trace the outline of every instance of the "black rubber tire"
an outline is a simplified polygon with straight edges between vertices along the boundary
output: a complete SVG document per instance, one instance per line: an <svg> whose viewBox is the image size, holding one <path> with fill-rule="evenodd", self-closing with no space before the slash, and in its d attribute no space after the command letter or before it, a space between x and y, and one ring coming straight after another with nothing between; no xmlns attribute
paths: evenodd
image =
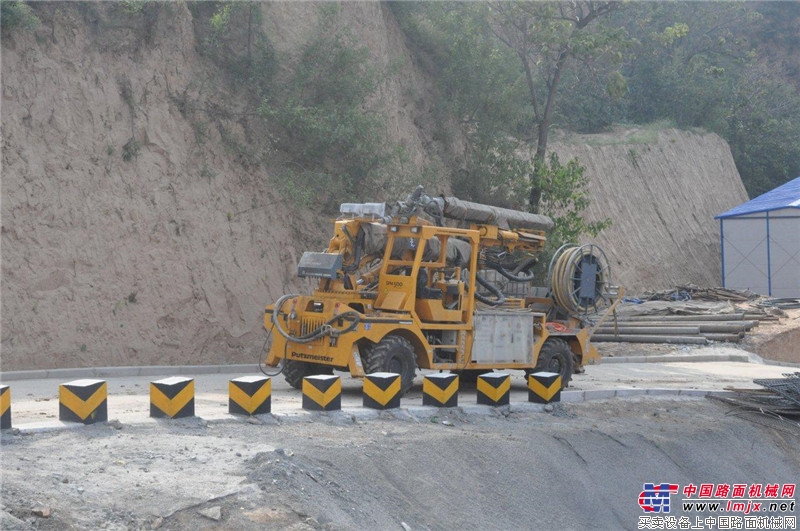
<svg viewBox="0 0 800 531"><path fill-rule="evenodd" d="M412 344L405 338L395 335L387 335L379 343L369 350L365 367L366 373L387 372L401 374L401 394L405 394L411 387L415 376L416 358Z"/></svg>
<svg viewBox="0 0 800 531"><path fill-rule="evenodd" d="M558 338L550 337L545 342L539 354L536 367L533 371L526 371L526 373L535 372L553 372L561 375L562 383L562 389L567 388L574 372L574 366L573 353L569 345L565 340Z"/></svg>
<svg viewBox="0 0 800 531"><path fill-rule="evenodd" d="M285 360L283 370L284 378L290 386L296 389L302 389L303 378L307 376L323 374L328 375L333 374L333 368L328 366L314 363L291 360Z"/></svg>
<svg viewBox="0 0 800 531"><path fill-rule="evenodd" d="M491 371L486 369L466 369L462 370L451 371L459 376L459 384L464 383L469 384L473 384L477 383L478 376Z"/></svg>

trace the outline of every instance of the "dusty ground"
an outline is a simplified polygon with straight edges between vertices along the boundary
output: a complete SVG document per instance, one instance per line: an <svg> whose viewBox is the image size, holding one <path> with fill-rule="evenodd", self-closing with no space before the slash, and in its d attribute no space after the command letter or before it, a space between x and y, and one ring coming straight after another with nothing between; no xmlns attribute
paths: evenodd
<svg viewBox="0 0 800 531"><path fill-rule="evenodd" d="M256 424L241 420L210 423L197 418L146 425L98 425L72 430L2 438L4 529L536 529L635 529L641 513L636 500L644 482L795 482L800 475L799 427L761 417L744 421L725 407L705 399L651 400L605 401L558 407L553 412L488 416L449 416L442 414L419 420L386 417L360 422L335 413L308 421L280 421L265 416ZM49 518L31 515L38 506L50 508Z"/></svg>
<svg viewBox="0 0 800 531"><path fill-rule="evenodd" d="M783 362L800 363L800 309L784 310L786 315L776 322L764 322L746 336L742 346L766 359Z"/></svg>
<svg viewBox="0 0 800 531"><path fill-rule="evenodd" d="M784 310L785 315L777 321L763 321L756 327L750 330L743 341L738 344L722 343L715 343L709 346L657 344L623 343L594 343L603 357L644 356L682 354L696 352L701 349L709 349L732 348L745 350L758 355L767 360L800 364L800 309Z"/></svg>

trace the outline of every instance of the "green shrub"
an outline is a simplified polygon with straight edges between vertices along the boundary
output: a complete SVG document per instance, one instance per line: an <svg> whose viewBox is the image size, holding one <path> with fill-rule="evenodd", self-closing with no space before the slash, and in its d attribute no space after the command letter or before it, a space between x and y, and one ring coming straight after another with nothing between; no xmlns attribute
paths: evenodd
<svg viewBox="0 0 800 531"><path fill-rule="evenodd" d="M8 30L16 28L33 29L39 26L40 22L39 18L34 14L32 8L24 2L2 0L0 3L0 27L5 30Z"/></svg>

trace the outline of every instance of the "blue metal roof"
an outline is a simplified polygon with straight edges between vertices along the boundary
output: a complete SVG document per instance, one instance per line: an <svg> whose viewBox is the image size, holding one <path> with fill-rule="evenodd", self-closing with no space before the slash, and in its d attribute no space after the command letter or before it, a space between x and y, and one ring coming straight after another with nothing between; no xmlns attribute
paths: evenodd
<svg viewBox="0 0 800 531"><path fill-rule="evenodd" d="M763 194L745 203L739 205L721 214L715 216L715 219L721 219L762 212L766 212L779 209L788 208L796 208L800 209L800 177L788 182L781 186Z"/></svg>

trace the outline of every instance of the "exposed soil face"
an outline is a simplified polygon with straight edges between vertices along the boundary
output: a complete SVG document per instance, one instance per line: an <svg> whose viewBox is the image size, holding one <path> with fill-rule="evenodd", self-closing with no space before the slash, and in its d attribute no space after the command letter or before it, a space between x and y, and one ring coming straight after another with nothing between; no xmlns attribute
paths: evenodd
<svg viewBox="0 0 800 531"><path fill-rule="evenodd" d="M38 33L19 31L2 40L3 172L2 231L2 365L4 370L85 366L194 364L254 362L264 340L263 307L285 293L309 289L308 283L295 277L296 264L303 251L324 248L331 229L329 216L299 210L279 194L272 169L280 163L280 153L259 152L251 137L265 134L247 110L245 96L234 91L222 72L198 53L192 15L185 4L167 4L146 29L131 23L115 4L34 4L43 26ZM392 139L403 142L415 165L436 158L422 147L431 141L424 129L427 98L402 99L409 83L424 84L404 48L400 32L382 4L343 4L342 24L353 24L366 44L375 43L380 66L398 59L403 75L385 86L376 105L385 107ZM277 4L266 4L269 22L295 35L298 49L316 26L312 4Z"/></svg>
<svg viewBox="0 0 800 531"><path fill-rule="evenodd" d="M726 407L706 400L614 400L557 407L552 413L459 417L442 413L424 421L390 418L356 422L343 416L322 416L311 422L277 422L264 416L262 424L234 421L210 424L195 418L142 426L90 426L79 429L25 436L3 435L2 525L4 529L207 529L402 529L521 529L550 527L569 529L635 529L641 512L636 502L643 483L666 481L681 484L708 482L794 483L800 472L800 457L794 443L800 432L797 427L759 416L756 423L730 414ZM48 519L30 513L36 507L50 509ZM680 506L672 512L681 517Z"/></svg>
<svg viewBox="0 0 800 531"><path fill-rule="evenodd" d="M763 324L754 330L755 334L750 334L745 345L747 349L752 351L764 358L770 360L800 364L800 308L799 309L785 310L786 316L776 323Z"/></svg>
<svg viewBox="0 0 800 531"><path fill-rule="evenodd" d="M606 135L579 135L556 142L551 147L564 159L577 157L590 179L588 188L592 201L584 215L590 220L612 219L613 225L588 243L598 243L608 255L614 280L632 293L668 288L687 283L703 286L721 285L721 269L719 223L713 217L748 199L727 143L717 135L672 130L650 131L633 129Z"/></svg>
<svg viewBox="0 0 800 531"><path fill-rule="evenodd" d="M124 18L115 3L37 3L33 6L43 25L35 32L15 32L2 39L3 200L2 205L2 370L90 366L248 363L255 360L264 340L263 307L283 294L309 290L309 285L296 277L296 264L303 251L323 249L332 229L327 215L297 209L280 195L275 169L281 162L281 153L257 151L252 139L266 133L246 111L248 102L208 59L199 54L191 11L183 3L169 4L144 25ZM713 216L745 198L727 146L717 137L669 130L642 147L623 132L608 146L581 136L577 143L553 142L563 159L576 154L587 167L593 203L590 218L614 217L614 227L599 241L611 257L616 281L629 287L660 288L683 282L715 285L719 269ZM390 140L404 146L412 164L442 169L438 192L450 192L444 162L464 149L457 134L447 146L435 140L431 98L434 82L423 74L388 8L384 4L342 3L342 19L371 51L376 66L398 65L399 73L382 87L371 105L385 112ZM280 43L279 51L293 57L317 27L316 3L265 3L264 29ZM386 185L375 185L374 200L398 200L395 179L386 175Z"/></svg>

